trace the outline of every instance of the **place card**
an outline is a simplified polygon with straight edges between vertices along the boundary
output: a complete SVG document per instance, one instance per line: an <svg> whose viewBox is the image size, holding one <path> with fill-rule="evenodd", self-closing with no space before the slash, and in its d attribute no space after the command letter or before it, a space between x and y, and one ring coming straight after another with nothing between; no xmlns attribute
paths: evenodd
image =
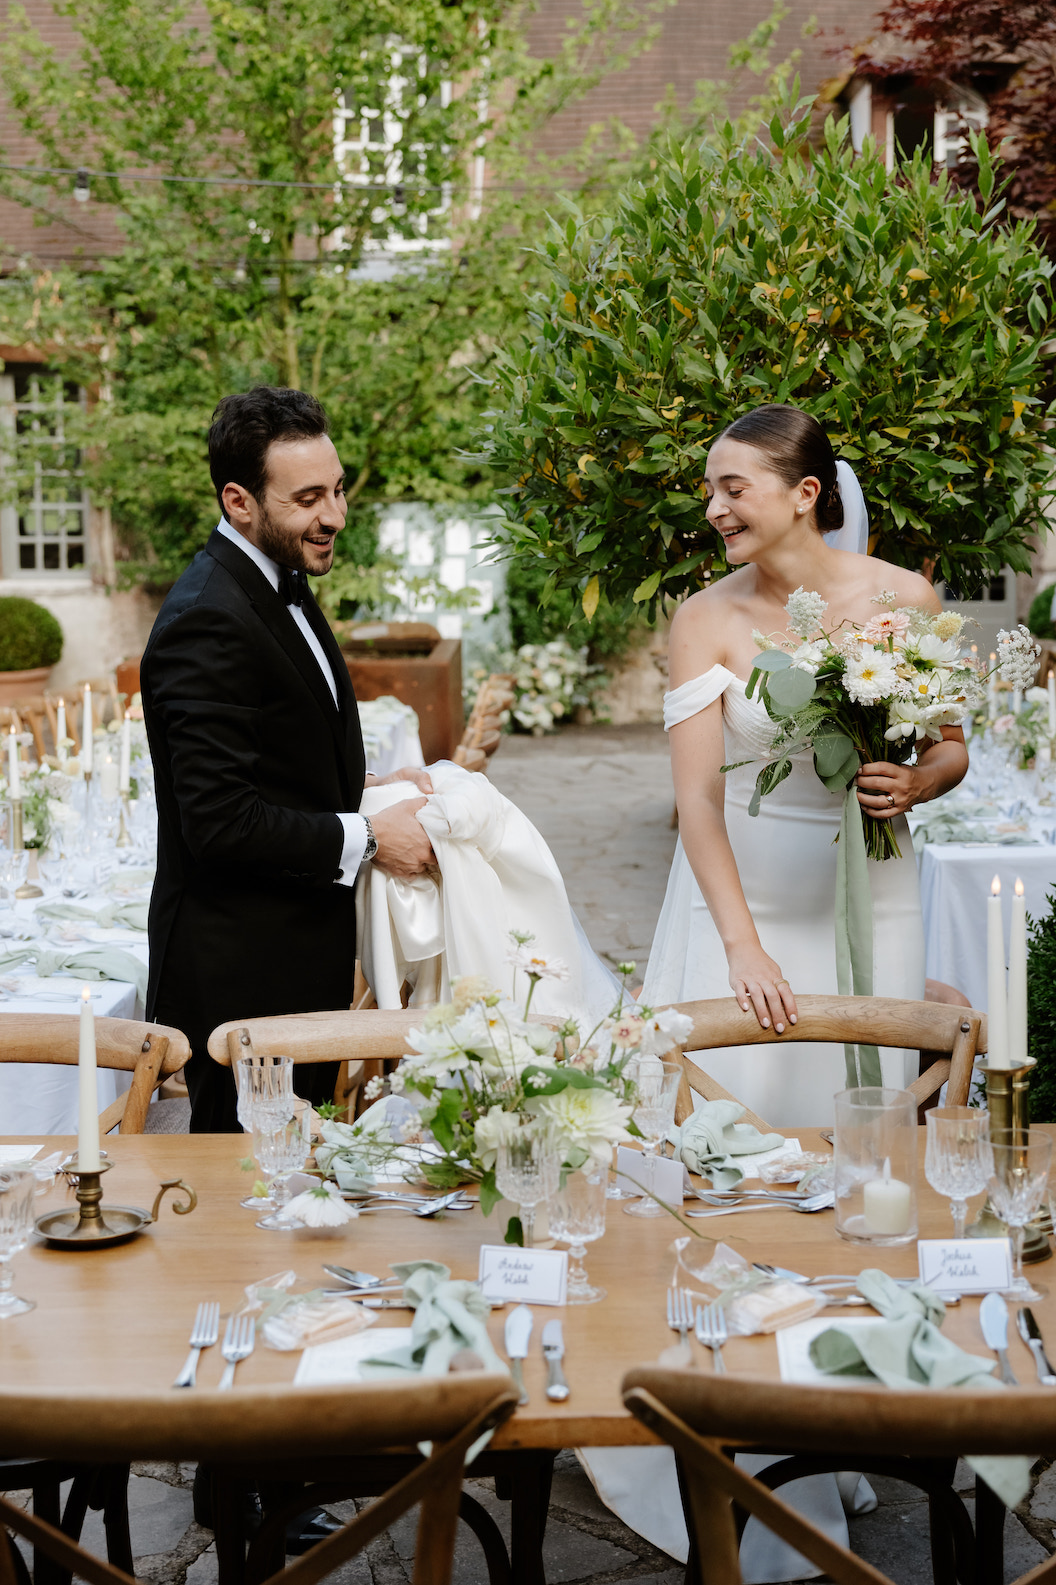
<svg viewBox="0 0 1056 1585"><path fill-rule="evenodd" d="M978 1294L1009 1289L1012 1279L1010 1242L1008 1238L917 1240L920 1280L937 1293Z"/></svg>
<svg viewBox="0 0 1056 1585"><path fill-rule="evenodd" d="M616 1177L620 1188L637 1192L644 1188L669 1204L680 1206L685 1198L686 1170L680 1160L646 1153L621 1145L617 1150Z"/></svg>
<svg viewBox="0 0 1056 1585"><path fill-rule="evenodd" d="M564 1305L566 1297L568 1256L566 1251L521 1248L513 1245L482 1245L480 1249L479 1282L485 1298L492 1302L509 1301L531 1304Z"/></svg>
<svg viewBox="0 0 1056 1585"><path fill-rule="evenodd" d="M366 1330L303 1349L294 1379L295 1386L333 1386L364 1380L360 1366L366 1360L386 1355L407 1344L410 1334L410 1326L398 1328L371 1327Z"/></svg>

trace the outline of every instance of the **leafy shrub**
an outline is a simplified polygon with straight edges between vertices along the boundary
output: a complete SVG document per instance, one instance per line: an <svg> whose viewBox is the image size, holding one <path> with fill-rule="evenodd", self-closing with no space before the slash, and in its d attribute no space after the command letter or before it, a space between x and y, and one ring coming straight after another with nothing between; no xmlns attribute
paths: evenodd
<svg viewBox="0 0 1056 1585"><path fill-rule="evenodd" d="M1028 1053L1038 1064L1030 1076L1030 1121L1037 1123L1056 1122L1056 915L1052 905L1056 904L1056 892L1049 891L1050 911L1037 921L1028 915L1028 954L1027 977L1028 1005Z"/></svg>
<svg viewBox="0 0 1056 1585"><path fill-rule="evenodd" d="M1027 224L999 230L994 173L985 141L975 140L985 214L921 154L892 174L872 140L855 156L841 127L829 120L820 149L808 148L809 116L798 107L772 119L765 135L739 140L730 125L700 145L670 141L649 181L629 186L613 217L588 221L576 210L545 246L550 284L532 301L529 333L504 353L482 454L510 480L496 536L513 551L544 566L550 590L571 590L591 617L603 593L615 604L681 595L725 568L720 545L704 518L703 475L707 448L724 425L759 404L793 402L816 415L860 476L871 514L873 553L914 569L934 561L937 576L977 582L987 569L1029 571L1029 538L1044 526L1040 501L1050 482L1041 348L1053 331L1052 266L1041 253Z"/></svg>
<svg viewBox="0 0 1056 1585"><path fill-rule="evenodd" d="M644 620L639 608L613 607L605 598L600 601L592 621L587 621L582 612L577 594L564 588L554 590L548 602L543 601L548 576L546 568L523 556L507 563L505 596L511 641L514 647L543 644L557 638L565 639L574 650L589 646L591 658L600 661L621 659L652 626Z"/></svg>
<svg viewBox="0 0 1056 1585"><path fill-rule="evenodd" d="M54 665L60 658L63 647L63 634L60 624L50 612L32 600L16 596L0 597L0 671L20 671Z"/></svg>
<svg viewBox="0 0 1056 1585"><path fill-rule="evenodd" d="M1030 631L1038 638L1049 640L1056 640L1056 626L1053 622L1051 613L1053 598L1056 593L1056 588L1050 584L1036 595L1031 605L1028 621Z"/></svg>

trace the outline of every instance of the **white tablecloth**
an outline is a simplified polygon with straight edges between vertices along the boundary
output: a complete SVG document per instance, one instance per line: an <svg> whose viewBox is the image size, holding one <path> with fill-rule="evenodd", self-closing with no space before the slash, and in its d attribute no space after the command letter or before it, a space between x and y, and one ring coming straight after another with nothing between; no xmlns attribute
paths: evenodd
<svg viewBox="0 0 1056 1585"><path fill-rule="evenodd" d="M425 762L419 736L419 725L416 713L393 696L383 696L375 700L359 702L359 712L365 747L367 772L384 777L405 766L423 766Z"/></svg>

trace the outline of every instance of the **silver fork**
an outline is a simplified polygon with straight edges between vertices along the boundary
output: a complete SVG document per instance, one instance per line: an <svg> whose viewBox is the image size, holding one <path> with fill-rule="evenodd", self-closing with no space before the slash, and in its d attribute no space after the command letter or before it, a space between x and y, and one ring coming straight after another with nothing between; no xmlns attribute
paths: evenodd
<svg viewBox="0 0 1056 1585"><path fill-rule="evenodd" d="M202 1302L198 1307L190 1338L190 1352L181 1371L173 1383L175 1388L194 1387L198 1362L201 1350L216 1345L218 1339L220 1307L218 1302Z"/></svg>
<svg viewBox="0 0 1056 1585"><path fill-rule="evenodd" d="M707 1306L698 1308L696 1318L696 1336L701 1343L712 1350L714 1362L714 1370L716 1374L726 1374L727 1370L721 1349L727 1340L727 1327L722 1309L715 1303Z"/></svg>
<svg viewBox="0 0 1056 1585"><path fill-rule="evenodd" d="M234 1383L235 1368L238 1363L250 1356L254 1349L255 1335L255 1325L253 1316L249 1314L233 1314L229 1317L222 1346L222 1353L227 1363L219 1385L220 1390L231 1389Z"/></svg>
<svg viewBox="0 0 1056 1585"><path fill-rule="evenodd" d="M688 1345L688 1335L693 1323L693 1299L688 1291L672 1285L667 1291L667 1320L670 1328L679 1332L682 1345Z"/></svg>

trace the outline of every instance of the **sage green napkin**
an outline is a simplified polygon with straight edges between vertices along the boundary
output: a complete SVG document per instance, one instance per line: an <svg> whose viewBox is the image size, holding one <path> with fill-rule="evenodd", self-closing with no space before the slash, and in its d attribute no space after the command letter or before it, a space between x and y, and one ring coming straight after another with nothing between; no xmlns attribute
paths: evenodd
<svg viewBox="0 0 1056 1585"><path fill-rule="evenodd" d="M149 904L142 902L129 902L120 904L108 904L97 911L64 903L40 904L35 911L38 918L61 920L90 921L101 928L120 926L142 932L147 931Z"/></svg>
<svg viewBox="0 0 1056 1585"><path fill-rule="evenodd" d="M875 1323L856 1326L852 1333L835 1325L813 1339L808 1350L815 1368L827 1374L875 1379L899 1391L917 1387L990 1389L1002 1390L1003 1384L992 1375L995 1360L969 1354L943 1336L939 1329L946 1312L940 1297L921 1284L902 1288L880 1269L868 1269L860 1274L857 1289L885 1318ZM1023 1456L966 1455L966 1460L1008 1507L1015 1507L1028 1492L1032 1460Z"/></svg>
<svg viewBox="0 0 1056 1585"><path fill-rule="evenodd" d="M914 850L919 853L926 844L931 843L940 845L954 843L974 845L1035 845L1035 839L1029 834L1017 832L997 832L994 827L971 822L955 812L942 812L931 816L916 826L913 833Z"/></svg>
<svg viewBox="0 0 1056 1585"><path fill-rule="evenodd" d="M785 1143L783 1136L775 1133L763 1134L753 1125L737 1122L746 1108L734 1100L705 1101L682 1125L670 1133L669 1138L675 1147L675 1157L682 1160L689 1171L708 1177L716 1189L733 1188L742 1181L744 1174L734 1159L738 1156L751 1155L778 1148Z"/></svg>
<svg viewBox="0 0 1056 1585"><path fill-rule="evenodd" d="M477 1354L489 1370L508 1370L508 1366L494 1350L485 1327L491 1306L475 1282L451 1279L448 1266L424 1260L392 1264L390 1268L404 1283L404 1296L415 1311L407 1345L386 1355L364 1361L361 1370L365 1377L388 1377L392 1375L416 1374L435 1376L446 1374L453 1356L465 1348Z"/></svg>
<svg viewBox="0 0 1056 1585"><path fill-rule="evenodd" d="M0 972L28 963L34 964L37 977L45 979L60 972L68 972L73 978L85 981L115 980L134 983L140 1000L145 999L148 967L132 954L117 946L101 944L71 952L30 943L0 952Z"/></svg>

